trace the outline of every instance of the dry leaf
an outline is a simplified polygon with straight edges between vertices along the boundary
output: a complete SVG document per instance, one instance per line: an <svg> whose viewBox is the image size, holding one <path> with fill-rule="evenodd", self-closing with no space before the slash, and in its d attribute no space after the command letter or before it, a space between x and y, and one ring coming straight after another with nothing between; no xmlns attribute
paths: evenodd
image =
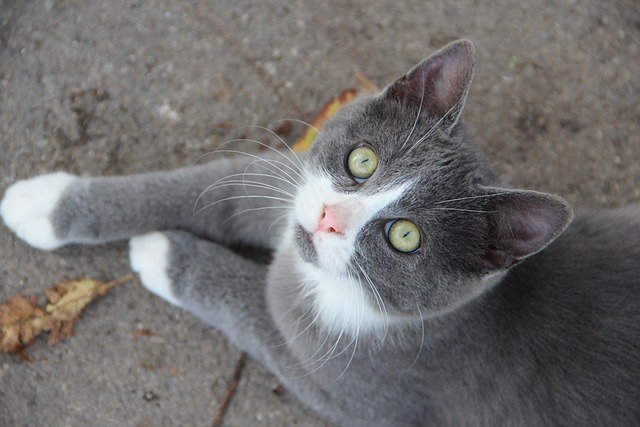
<svg viewBox="0 0 640 427"><path fill-rule="evenodd" d="M106 283L89 279L83 279L71 281L55 285L45 291L49 304L44 308L38 307L36 297L25 297L18 295L11 298L7 303L0 305L0 351L12 353L19 353L43 331L51 331L48 343L52 345L72 334L73 325L85 307L96 298L103 295L115 286L132 280L134 276L128 276L112 282Z"/></svg>
<svg viewBox="0 0 640 427"><path fill-rule="evenodd" d="M328 119L336 113L339 109L341 107L356 97L357 93L356 89L346 89L337 96L326 103L315 117L311 123L311 126L307 128L305 132L299 140L293 145L293 149L298 152L303 152L309 150L319 131Z"/></svg>
<svg viewBox="0 0 640 427"><path fill-rule="evenodd" d="M27 298L17 295L9 300L6 304L0 305L0 350L7 352L18 352L23 349L23 344L31 341L44 327L46 312L37 306L35 297Z"/></svg>

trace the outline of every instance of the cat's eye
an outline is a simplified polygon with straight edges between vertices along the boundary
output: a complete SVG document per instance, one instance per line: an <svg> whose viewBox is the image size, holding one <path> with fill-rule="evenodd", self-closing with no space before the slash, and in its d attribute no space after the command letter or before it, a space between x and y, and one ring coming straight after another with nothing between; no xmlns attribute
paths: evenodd
<svg viewBox="0 0 640 427"><path fill-rule="evenodd" d="M376 170L378 165L378 158L374 150L367 146L362 145L355 148L351 151L347 159L347 167L350 174L357 180L364 180L370 178Z"/></svg>
<svg viewBox="0 0 640 427"><path fill-rule="evenodd" d="M400 219L392 222L387 225L387 238L392 247L403 253L412 253L418 250L421 245L421 238L419 228L412 222L404 219Z"/></svg>

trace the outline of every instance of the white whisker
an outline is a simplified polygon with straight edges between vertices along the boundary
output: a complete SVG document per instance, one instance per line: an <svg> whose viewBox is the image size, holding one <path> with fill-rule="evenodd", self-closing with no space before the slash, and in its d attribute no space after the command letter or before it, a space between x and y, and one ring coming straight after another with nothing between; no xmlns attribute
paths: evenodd
<svg viewBox="0 0 640 427"><path fill-rule="evenodd" d="M298 190L300 186L290 181L290 180L279 175L275 175L252 172L247 172L247 169L252 165L257 167L261 167L274 174L272 170L253 162L245 169L245 172L236 174L229 175L218 180L206 188L201 194L199 198L205 193L214 189L219 188L229 183L249 186L251 184L259 188L271 190L287 195L294 199L294 194L274 184L268 184L266 181L271 180L280 181L290 185ZM265 181L254 181L247 180L247 177L252 177L265 178ZM242 180L231 179L237 177L242 177ZM246 187L244 192L248 195Z"/></svg>
<svg viewBox="0 0 640 427"><path fill-rule="evenodd" d="M203 191L202 195L203 194L222 188L228 187L232 187L237 186L246 188L257 188L272 191L284 195L291 197L292 200L295 196L294 194L279 187L262 182L258 181L238 180L227 180L219 183L213 187L209 187ZM247 193L246 195L251 195Z"/></svg>
<svg viewBox="0 0 640 427"><path fill-rule="evenodd" d="M244 172L242 173L232 174L218 180L210 185L215 185L216 183L221 182L227 179L239 177L258 177L271 179L281 181L290 185L293 187L300 188L293 183L289 180L278 175L272 175L264 173L250 172ZM254 166L264 168L264 165L258 165L254 164Z"/></svg>
<svg viewBox="0 0 640 427"><path fill-rule="evenodd" d="M281 220L286 218L288 217L288 213L284 213L274 220L268 228L267 231L267 236L269 235L272 229L275 225L277 223ZM288 207L287 209L289 209Z"/></svg>
<svg viewBox="0 0 640 427"><path fill-rule="evenodd" d="M334 343L324 354L314 361L309 364L308 367L312 366L319 363L319 365L304 375L310 375L322 368L323 366L331 360L339 356L346 351L353 342L353 339L344 349L340 351L336 354L336 350L337 350L341 340L346 333L348 319L347 315L343 315L343 320L340 331ZM330 335L333 328L333 320L332 325L329 331ZM354 289L349 289L352 291Z"/></svg>
<svg viewBox="0 0 640 427"><path fill-rule="evenodd" d="M246 142L253 143L272 151L280 155L292 165L298 171L304 170L304 166L300 159L286 143L280 139L283 143L293 155L298 164L294 163L294 161L283 152L263 142L254 139L246 138L236 138L224 142L221 146L236 142ZM266 128L259 126L255 125L251 126L251 125L244 128L255 127L261 128L267 130L275 135L275 133ZM216 150L217 153L222 150Z"/></svg>
<svg viewBox="0 0 640 427"><path fill-rule="evenodd" d="M481 198L486 198L510 194L509 192L499 192L497 193L489 194L473 196L463 197L454 199L450 199L436 202L436 204L440 204L453 202L460 201L476 199Z"/></svg>
<svg viewBox="0 0 640 427"><path fill-rule="evenodd" d="M302 162L298 156L288 144L278 135L272 130L268 128L262 126L256 125L252 125L256 128L265 130L275 136L287 149L294 157L298 163L298 167L299 166L301 170L304 170L304 166Z"/></svg>
<svg viewBox="0 0 640 427"><path fill-rule="evenodd" d="M300 337L313 326L320 316L317 312L313 317L311 321L301 331L291 338L280 344L274 346L274 348L288 345ZM309 318L308 314L313 313L312 306L310 305L298 319L292 324L289 326L296 326L304 321ZM293 365L292 367L298 365Z"/></svg>
<svg viewBox="0 0 640 427"><path fill-rule="evenodd" d="M280 197L260 195L241 195L239 196L232 196L221 199L206 205L198 210L193 214L194 217L198 215L203 211L212 207L220 203L233 200L244 199L250 200L255 199L263 199L270 200L279 201L287 203L292 203L294 201ZM267 206L266 208L277 208Z"/></svg>
<svg viewBox="0 0 640 427"><path fill-rule="evenodd" d="M419 305L417 303L416 305L420 317L421 333L421 339L420 346L418 352L418 353L415 358L411 365L407 368L407 370L411 370L415 365L419 359L420 356L424 345L425 339L425 335L424 318Z"/></svg>
<svg viewBox="0 0 640 427"><path fill-rule="evenodd" d="M500 212L498 211L492 211L476 210L472 209L454 208L446 208L448 207L437 208L433 207L435 208L429 208L429 210L440 210L453 211L457 211L473 213L483 213L487 214Z"/></svg>
<svg viewBox="0 0 640 427"><path fill-rule="evenodd" d="M452 111L463 101L460 98L429 130L426 134L415 142L405 154L408 154L415 148L429 137Z"/></svg>
<svg viewBox="0 0 640 427"><path fill-rule="evenodd" d="M401 151L405 146L410 139L413 134L414 131L420 118L423 106L425 90L425 85L424 74L422 74L422 91L420 103L418 112L412 128L409 134L405 140L401 147Z"/></svg>
<svg viewBox="0 0 640 427"><path fill-rule="evenodd" d="M299 184L294 184L290 181L294 179L288 175L285 177L270 169L265 168L274 175L254 173L245 172L243 173L229 175L219 179L210 185L201 192L194 203L192 215L194 216L197 214L196 210L199 202L206 193L222 186L226 183L234 182L245 186L245 191L246 195L249 196L246 187L250 183L257 186L261 186L265 189L269 189L289 196L293 198L296 197L291 193L281 193L287 191L274 185L259 181L233 180L230 178L251 176L262 177L281 181L289 184L296 188L299 188ZM259 167L263 165L255 165Z"/></svg>
<svg viewBox="0 0 640 427"><path fill-rule="evenodd" d="M262 210L278 209L279 210L288 210L293 209L292 207L274 206L265 206L263 207L259 207L249 208L236 213L232 215L222 222L221 225L225 224L232 219L236 217L245 213L257 211ZM267 233L265 234L268 234L268 230Z"/></svg>
<svg viewBox="0 0 640 427"><path fill-rule="evenodd" d="M345 368L342 371L330 384L337 382L346 372L350 366L355 356L357 350L360 331L361 326L364 315L364 311L365 297L363 288L360 279L358 278L360 294L360 300L356 299L358 306L358 322L354 337L344 350L345 352L353 343L353 350Z"/></svg>
<svg viewBox="0 0 640 427"><path fill-rule="evenodd" d="M333 319L331 326L327 331L327 333L324 339L317 350L305 360L289 366L287 367L294 369L305 369L312 366L317 363L318 363L330 352L332 347L327 351L324 355L317 358L316 357L322 350L325 346L332 334L332 329L336 319ZM306 373L299 377L303 377L315 372L316 368L314 371ZM319 317L315 317L314 320L315 320ZM332 345L335 346L336 344Z"/></svg>
<svg viewBox="0 0 640 427"><path fill-rule="evenodd" d="M369 275L365 271L361 265L356 261L355 264L359 268L373 293L376 303L383 316L384 320L383 339L382 337L381 344L382 344L386 338L388 332L389 324L389 318L385 303L375 285Z"/></svg>
<svg viewBox="0 0 640 427"><path fill-rule="evenodd" d="M302 173L303 173L295 164L291 163L295 168L291 166L284 162L278 160L272 159L266 159L255 154L244 152L239 150L223 149L219 149L215 151L218 153L226 153L231 154L248 156L249 157L268 164L274 167L283 174L288 177L294 182L300 186L299 182L281 168L276 165L280 165L286 168L305 182L306 179ZM241 139L236 140L232 140L227 142L228 143L236 141L252 141L254 140ZM276 173L274 170L267 169L274 173ZM258 141L253 142L264 144Z"/></svg>

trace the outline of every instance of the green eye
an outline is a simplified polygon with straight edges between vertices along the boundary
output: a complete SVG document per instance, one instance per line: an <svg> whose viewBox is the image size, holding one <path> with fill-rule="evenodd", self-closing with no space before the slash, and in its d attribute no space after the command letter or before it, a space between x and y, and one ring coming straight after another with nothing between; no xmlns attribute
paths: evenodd
<svg viewBox="0 0 640 427"><path fill-rule="evenodd" d="M403 253L411 253L417 250L421 244L421 240L420 233L417 226L410 221L401 219L393 222L388 226L387 237L390 244L397 250Z"/></svg>
<svg viewBox="0 0 640 427"><path fill-rule="evenodd" d="M357 180L362 180L370 178L374 173L378 165L378 159L376 153L370 148L366 146L358 146L350 152L347 161L347 167L352 176Z"/></svg>

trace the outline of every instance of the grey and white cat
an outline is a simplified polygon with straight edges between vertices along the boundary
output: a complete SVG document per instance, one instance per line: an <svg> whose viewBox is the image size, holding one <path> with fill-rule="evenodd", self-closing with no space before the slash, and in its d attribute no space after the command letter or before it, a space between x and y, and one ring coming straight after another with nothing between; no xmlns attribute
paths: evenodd
<svg viewBox="0 0 640 427"><path fill-rule="evenodd" d="M7 189L0 211L6 225L30 245L49 250L71 243L91 244L130 238L130 262L148 289L226 333L233 343L268 367L291 392L325 418L340 426L429 426L640 425L640 211L639 207L576 216L565 201L549 194L501 188L477 149L471 143L460 120L474 70L475 48L465 39L446 46L374 96L360 96L327 123L309 153L298 158L290 151L267 150L267 156L245 154L179 170L123 177L88 178L56 173L19 182ZM269 267L240 256L225 246L250 245L275 251Z"/></svg>

